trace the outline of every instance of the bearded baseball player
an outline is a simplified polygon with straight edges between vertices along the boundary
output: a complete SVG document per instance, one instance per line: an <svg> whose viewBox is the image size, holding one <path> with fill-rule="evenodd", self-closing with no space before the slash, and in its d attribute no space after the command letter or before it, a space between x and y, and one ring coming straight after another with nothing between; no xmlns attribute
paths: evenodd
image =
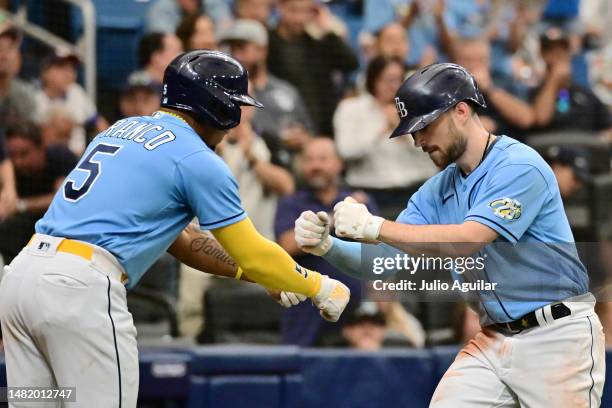
<svg viewBox="0 0 612 408"><path fill-rule="evenodd" d="M247 94L248 74L236 60L220 52L199 50L180 55L165 70L161 110L151 115L120 120L94 139L77 166L69 175L44 216L36 225L36 235L7 268L0 284L0 319L5 342L5 353L9 387L76 387L76 407L135 407L138 393L138 359L135 328L126 304L126 290L134 287L151 264L166 250L191 267L221 275L254 281L270 289L285 290L282 301L288 304L309 296L327 320L336 321L349 300L350 292L342 283L301 267L276 244L259 235L241 205L236 181L214 149L228 131L240 122L242 105L263 106ZM202 251L202 240L216 246L214 251ZM200 228L187 226L194 217L198 218ZM200 229L211 231L216 241ZM64 406L43 403L35 406ZM12 406L27 406L14 402Z"/></svg>
<svg viewBox="0 0 612 408"><path fill-rule="evenodd" d="M477 291L473 306L480 316L482 331L462 349L438 385L429 406L438 408L511 407L596 407L600 405L605 373L604 337L601 324L594 310L594 298L588 291L588 276L579 259L554 175L550 168L533 149L507 136L489 134L478 119L477 108L487 108L472 75L461 66L445 63L431 65L416 72L403 83L396 96L396 106L401 121L390 137L411 134L417 144L442 171L426 182L410 199L406 208L394 222L370 214L364 206L349 199L335 205L334 224L337 236L365 242L349 242L329 236L329 217L323 213L304 212L296 222L296 241L303 250L323 257L339 269L356 276L366 276L368 264L360 262L364 250L392 254L400 248L411 256L438 249L441 243L467 243L471 245L452 245L454 256L467 256L477 253L485 257L485 268L471 278L498 283L496 291Z"/></svg>

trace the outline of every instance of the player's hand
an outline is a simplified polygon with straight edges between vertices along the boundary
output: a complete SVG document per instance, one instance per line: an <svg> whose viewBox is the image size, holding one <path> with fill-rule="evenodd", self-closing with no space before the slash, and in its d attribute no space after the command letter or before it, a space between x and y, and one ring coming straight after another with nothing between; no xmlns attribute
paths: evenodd
<svg viewBox="0 0 612 408"><path fill-rule="evenodd" d="M359 203L351 197L347 197L344 201L337 203L334 209L335 230L338 237L343 237L357 240L368 241L377 241L384 218L371 215L366 206Z"/></svg>
<svg viewBox="0 0 612 408"><path fill-rule="evenodd" d="M312 299L313 303L320 311L320 315L326 320L332 322L337 322L350 299L350 291L348 287L339 281L332 279L325 275L321 275L321 288L317 294Z"/></svg>
<svg viewBox="0 0 612 408"><path fill-rule="evenodd" d="M298 293L282 291L270 289L267 289L268 294L283 307L288 308L296 305L306 300L307 296Z"/></svg>
<svg viewBox="0 0 612 408"><path fill-rule="evenodd" d="M301 213L300 217L296 220L294 229L295 239L299 248L303 251L317 256L321 256L327 253L331 248L333 243L332 239L329 235L330 227L330 220L327 212L321 211L316 214L312 211L306 211Z"/></svg>

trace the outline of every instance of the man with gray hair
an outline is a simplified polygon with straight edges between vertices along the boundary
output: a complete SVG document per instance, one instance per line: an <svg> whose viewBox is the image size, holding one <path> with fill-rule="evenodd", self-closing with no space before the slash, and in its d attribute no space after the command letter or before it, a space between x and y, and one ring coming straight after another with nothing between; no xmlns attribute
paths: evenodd
<svg viewBox="0 0 612 408"><path fill-rule="evenodd" d="M272 154L272 162L292 170L294 154L299 153L312 132L312 123L301 96L295 87L289 83L274 76L268 72L267 62L268 46L268 34L265 28L260 22L254 20L240 19L219 34L219 40L222 50L229 53L247 68L253 85L253 95L266 106L266 110L257 110L253 120L253 125L261 134Z"/></svg>

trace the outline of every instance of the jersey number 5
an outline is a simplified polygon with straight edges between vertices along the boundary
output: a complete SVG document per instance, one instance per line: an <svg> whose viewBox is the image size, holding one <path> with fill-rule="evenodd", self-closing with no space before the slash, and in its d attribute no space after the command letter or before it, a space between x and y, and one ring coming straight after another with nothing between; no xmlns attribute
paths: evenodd
<svg viewBox="0 0 612 408"><path fill-rule="evenodd" d="M113 156L120 150L122 146L99 144L92 149L91 151L79 164L76 169L84 171L88 173L87 177L80 187L76 188L74 180L68 179L64 185L64 198L69 201L73 202L77 201L87 194L101 173L101 164L98 160L94 160L95 156L99 154L109 155Z"/></svg>

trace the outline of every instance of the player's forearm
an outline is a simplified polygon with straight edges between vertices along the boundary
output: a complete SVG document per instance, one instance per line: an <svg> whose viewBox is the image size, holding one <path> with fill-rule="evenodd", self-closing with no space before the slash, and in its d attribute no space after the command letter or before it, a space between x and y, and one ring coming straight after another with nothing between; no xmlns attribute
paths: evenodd
<svg viewBox="0 0 612 408"><path fill-rule="evenodd" d="M333 244L331 248L327 253L323 255L324 259L339 270L344 273L358 279L362 279L367 275L367 271L362 270L362 264L361 260L362 250L362 246L367 244L346 241L336 238L332 238Z"/></svg>
<svg viewBox="0 0 612 408"><path fill-rule="evenodd" d="M238 272L238 265L221 246L215 239L210 232L200 230L198 226L190 225L180 233L175 241L167 251L183 263L195 269L222 277L235 278ZM251 281L244 273L240 275L240 280Z"/></svg>
<svg viewBox="0 0 612 408"><path fill-rule="evenodd" d="M411 254L438 255L442 253L452 256L468 256L478 251L497 237L495 232L481 224L469 221L462 224L424 225L417 225L403 224L385 220L381 227L378 239L386 243Z"/></svg>
<svg viewBox="0 0 612 408"><path fill-rule="evenodd" d="M226 227L213 230L213 234L218 241L232 258L236 260L247 275L256 282L267 288L288 291L298 293L311 297L318 293L321 283L321 275L317 272L311 271L301 267L277 244L266 239L257 232L249 218Z"/></svg>
<svg viewBox="0 0 612 408"><path fill-rule="evenodd" d="M403 256L404 252L392 246L383 243L378 245L347 241L336 238L332 238L333 242L331 249L322 257L328 262L342 272L356 279L366 279L372 276L372 265L371 261L375 258L395 258L398 254ZM395 273L395 270L389 270L386 274L377 276L383 279L386 275Z"/></svg>

